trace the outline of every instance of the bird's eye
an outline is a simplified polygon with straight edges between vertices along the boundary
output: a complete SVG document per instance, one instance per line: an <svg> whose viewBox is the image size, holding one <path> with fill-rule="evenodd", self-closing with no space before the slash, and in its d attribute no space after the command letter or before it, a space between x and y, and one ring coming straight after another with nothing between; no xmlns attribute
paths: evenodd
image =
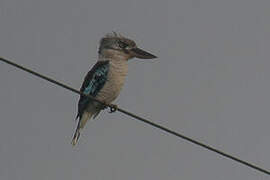
<svg viewBox="0 0 270 180"><path fill-rule="evenodd" d="M123 42L119 42L119 47L122 49L124 49L129 45Z"/></svg>

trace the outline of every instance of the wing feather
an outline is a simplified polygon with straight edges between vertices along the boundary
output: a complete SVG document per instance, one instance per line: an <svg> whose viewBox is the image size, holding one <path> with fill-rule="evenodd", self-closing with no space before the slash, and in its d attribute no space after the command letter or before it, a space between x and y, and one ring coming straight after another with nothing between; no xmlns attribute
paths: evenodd
<svg viewBox="0 0 270 180"><path fill-rule="evenodd" d="M92 96L95 97L102 88L106 82L109 69L109 61L98 61L93 67L87 74L81 87L80 91L84 93ZM82 115L84 111L92 100L86 97L81 95L78 104L78 111L76 119L79 118L81 119Z"/></svg>

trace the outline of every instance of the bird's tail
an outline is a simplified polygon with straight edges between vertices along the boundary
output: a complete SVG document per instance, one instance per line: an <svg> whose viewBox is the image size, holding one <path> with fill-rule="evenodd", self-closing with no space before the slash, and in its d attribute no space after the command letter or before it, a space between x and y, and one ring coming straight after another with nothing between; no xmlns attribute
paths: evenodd
<svg viewBox="0 0 270 180"><path fill-rule="evenodd" d="M76 145L78 140L80 136L80 128L77 127L72 140L71 144L74 146Z"/></svg>
<svg viewBox="0 0 270 180"><path fill-rule="evenodd" d="M77 127L72 140L71 144L74 146L76 145L80 136L80 132L81 130L85 125L87 121L91 118L93 114L89 112L84 112L81 118L79 119Z"/></svg>

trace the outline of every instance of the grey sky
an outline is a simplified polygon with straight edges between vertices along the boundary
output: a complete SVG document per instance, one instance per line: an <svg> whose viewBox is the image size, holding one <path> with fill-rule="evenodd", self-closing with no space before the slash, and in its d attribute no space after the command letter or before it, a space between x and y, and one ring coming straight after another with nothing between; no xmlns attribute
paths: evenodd
<svg viewBox="0 0 270 180"><path fill-rule="evenodd" d="M270 0L171 0L167 2L160 0L115 1L89 0L0 0L0 56L3 56L79 89L85 75L96 61L99 39L108 32L117 31L135 40L139 46L158 56L158 60L130 60L129 65L129 74L123 90L116 102L120 106L163 125L263 167L270 169L269 143L270 71L268 70L270 65L270 21ZM269 179L266 175L229 160L137 121L120 113L110 114L104 111L95 121L88 123L77 146L73 149L70 143L75 126L74 120L77 109L78 95L44 81L0 62L1 101L0 106L0 180L92 179L135 180L142 179L157 180L201 179L206 180L221 180L236 179L240 180Z"/></svg>

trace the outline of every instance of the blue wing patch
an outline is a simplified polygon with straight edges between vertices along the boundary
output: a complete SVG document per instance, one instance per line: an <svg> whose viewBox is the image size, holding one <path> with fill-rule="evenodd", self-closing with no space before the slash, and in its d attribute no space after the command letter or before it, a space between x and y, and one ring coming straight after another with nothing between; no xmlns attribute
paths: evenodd
<svg viewBox="0 0 270 180"><path fill-rule="evenodd" d="M92 96L95 97L102 88L107 80L108 73L109 69L109 61L98 61L94 66L88 73L85 78L81 88L80 91L84 93ZM79 117L81 119L83 113L86 108L91 101L92 100L88 98L81 95L80 98L78 105L78 113L76 119Z"/></svg>

